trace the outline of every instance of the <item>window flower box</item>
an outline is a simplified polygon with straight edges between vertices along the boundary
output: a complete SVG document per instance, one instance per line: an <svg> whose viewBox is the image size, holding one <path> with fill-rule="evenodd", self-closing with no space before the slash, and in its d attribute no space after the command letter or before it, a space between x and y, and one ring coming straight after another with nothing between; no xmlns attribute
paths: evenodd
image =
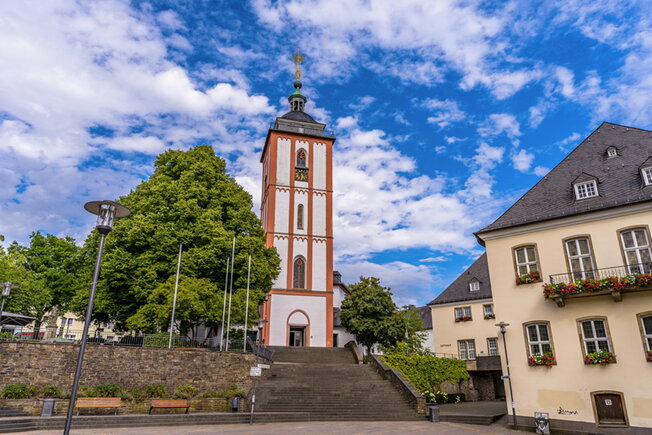
<svg viewBox="0 0 652 435"><path fill-rule="evenodd" d="M652 287L652 274L648 273L642 274L630 274L623 277L609 277L601 279L590 279L580 280L570 283L544 284L544 297L549 298L561 296L582 294L585 293L595 293L603 291L619 292L624 289L635 287L644 288Z"/></svg>
<svg viewBox="0 0 652 435"><path fill-rule="evenodd" d="M531 355L528 359L528 365L532 367L537 366L542 366L551 367L556 364L556 361L553 352L547 352L543 354L538 353Z"/></svg>
<svg viewBox="0 0 652 435"><path fill-rule="evenodd" d="M485 314L484 317L485 320L494 319L495 319L495 314L493 313L489 314Z"/></svg>
<svg viewBox="0 0 652 435"><path fill-rule="evenodd" d="M647 350L646 359L648 362L652 362L652 350L648 351Z"/></svg>
<svg viewBox="0 0 652 435"><path fill-rule="evenodd" d="M472 317L470 316L464 316L462 317L457 317L455 320L455 322L462 322L471 321L472 319Z"/></svg>
<svg viewBox="0 0 652 435"><path fill-rule="evenodd" d="M516 285L529 284L539 282L543 281L542 280L539 272L530 272L530 273L522 275L516 277Z"/></svg>
<svg viewBox="0 0 652 435"><path fill-rule="evenodd" d="M586 355L584 361L585 365L604 365L616 362L616 356L612 352L606 351L601 351L597 352L593 352Z"/></svg>

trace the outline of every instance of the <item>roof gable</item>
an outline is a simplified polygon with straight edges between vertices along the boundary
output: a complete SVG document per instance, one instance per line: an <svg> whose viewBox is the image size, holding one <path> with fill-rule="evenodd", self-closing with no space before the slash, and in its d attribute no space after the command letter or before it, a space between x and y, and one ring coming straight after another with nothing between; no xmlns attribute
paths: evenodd
<svg viewBox="0 0 652 435"><path fill-rule="evenodd" d="M453 302L477 300L491 298L492 296L486 252L484 253L459 276L436 298L428 304L435 305ZM473 281L479 282L479 291L470 291L469 283Z"/></svg>

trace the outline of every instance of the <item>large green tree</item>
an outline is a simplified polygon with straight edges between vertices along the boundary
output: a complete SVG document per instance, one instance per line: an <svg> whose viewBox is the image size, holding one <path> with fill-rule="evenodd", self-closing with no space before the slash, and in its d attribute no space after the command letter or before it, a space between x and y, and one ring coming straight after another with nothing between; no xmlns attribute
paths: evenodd
<svg viewBox="0 0 652 435"><path fill-rule="evenodd" d="M157 157L153 174L130 193L117 201L131 209L131 217L116 221L113 231L107 237L100 281L98 287L94 313L95 320L115 321L118 327L151 332L169 327L173 286L179 244L183 244L182 277L180 284L179 318L184 329L191 329L201 320L209 326L216 326L215 319L221 319L224 281L227 258L231 257L232 238L236 236L236 247L233 289L235 293L232 319L244 318L239 302L247 281L247 259L251 254L251 306L256 307L278 273L280 260L274 248L265 248L264 232L259 220L253 212L251 196L227 174L225 161L216 156L211 146L198 146L186 151L169 150ZM88 283L98 244L98 235L94 231L86 241L84 248ZM89 284L80 289L76 298L77 311L82 314L88 299ZM249 311L251 322L257 318L257 309Z"/></svg>
<svg viewBox="0 0 652 435"><path fill-rule="evenodd" d="M359 282L349 286L350 293L341 304L341 323L350 332L355 335L357 340L369 350L376 343L386 347L394 346L405 334L405 324L403 316L399 314L391 296L390 288L382 286L378 278L370 277L361 277Z"/></svg>

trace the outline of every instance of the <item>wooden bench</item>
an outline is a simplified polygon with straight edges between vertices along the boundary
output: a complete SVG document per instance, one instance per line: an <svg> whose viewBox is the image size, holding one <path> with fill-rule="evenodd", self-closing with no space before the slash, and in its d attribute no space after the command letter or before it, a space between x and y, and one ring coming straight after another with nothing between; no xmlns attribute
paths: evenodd
<svg viewBox="0 0 652 435"><path fill-rule="evenodd" d="M79 409L92 408L115 408L115 414L117 415L118 410L121 406L121 398L106 397L106 398L85 397L81 397L76 399L75 405L75 409L77 409L77 415L79 415Z"/></svg>
<svg viewBox="0 0 652 435"><path fill-rule="evenodd" d="M186 408L186 414L190 413L189 412L189 407L188 400L182 399L152 399L150 405L149 414L151 415L154 408Z"/></svg>

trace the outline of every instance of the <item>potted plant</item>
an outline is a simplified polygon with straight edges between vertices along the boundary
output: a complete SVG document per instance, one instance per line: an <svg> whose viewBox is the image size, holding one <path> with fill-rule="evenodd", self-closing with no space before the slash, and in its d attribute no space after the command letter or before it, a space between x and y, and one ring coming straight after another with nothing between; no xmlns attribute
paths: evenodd
<svg viewBox="0 0 652 435"><path fill-rule="evenodd" d="M584 363L587 365L604 365L616 362L616 356L612 352L606 351L599 351L595 352L589 353L585 356Z"/></svg>
<svg viewBox="0 0 652 435"><path fill-rule="evenodd" d="M531 272L526 274L520 275L516 277L516 283L517 285L534 283L539 282L541 282L541 278L540 274L537 270L536 272Z"/></svg>
<svg viewBox="0 0 652 435"><path fill-rule="evenodd" d="M551 367L556 364L556 361L553 353L551 351L542 354L538 353L531 355L528 359L528 365L532 367L535 366L542 366Z"/></svg>
<svg viewBox="0 0 652 435"><path fill-rule="evenodd" d="M464 316L460 317L457 317L455 320L455 322L471 321L472 319L472 317L470 316Z"/></svg>
<svg viewBox="0 0 652 435"><path fill-rule="evenodd" d="M489 314L485 314L484 317L485 320L494 319L495 319L495 314L493 313Z"/></svg>
<svg viewBox="0 0 652 435"><path fill-rule="evenodd" d="M646 359L648 362L652 362L652 350L648 351L647 351L646 355Z"/></svg>

